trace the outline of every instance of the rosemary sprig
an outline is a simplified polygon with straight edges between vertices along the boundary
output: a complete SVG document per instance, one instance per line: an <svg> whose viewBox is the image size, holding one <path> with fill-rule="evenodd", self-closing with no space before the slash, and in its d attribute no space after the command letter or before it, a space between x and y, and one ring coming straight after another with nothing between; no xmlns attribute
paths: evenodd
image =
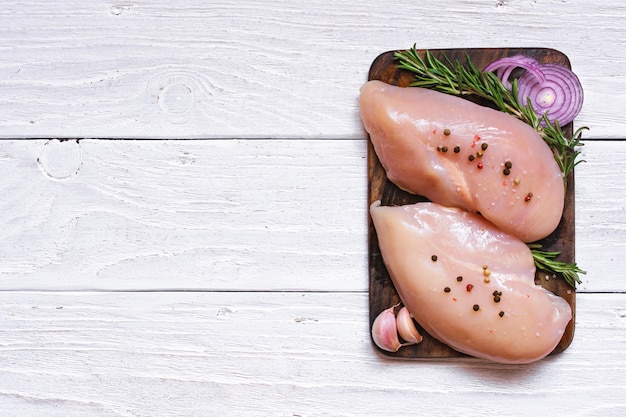
<svg viewBox="0 0 626 417"><path fill-rule="evenodd" d="M466 65L462 65L458 60L453 63L445 56L445 63L434 57L430 51L426 51L423 59L418 53L415 46L405 51L399 51L394 54L394 58L398 61L397 67L415 73L415 78L410 85L434 90L444 93L460 96L475 95L491 102L501 111L511 114L534 128L552 149L555 158L566 180L569 174L580 161L575 161L581 152L575 148L582 145L580 141L584 128L578 129L571 140L567 138L558 123L551 123L546 116L538 117L530 101L525 105L518 102L517 97L518 88L516 78L512 83L512 89L508 90L494 73L480 71L472 63L468 55Z"/></svg>
<svg viewBox="0 0 626 417"><path fill-rule="evenodd" d="M586 272L578 267L576 263L567 263L555 260L560 254L560 252L553 251L545 251L541 250L541 244L528 244L532 253L536 268L555 273L560 273L568 284L576 289L576 285L582 283L578 274L586 274Z"/></svg>
<svg viewBox="0 0 626 417"><path fill-rule="evenodd" d="M508 113L533 127L550 147L557 163L563 174L565 186L568 177L576 165L582 161L576 161L580 153L576 148L582 145L580 141L584 127L577 129L569 140L557 122L551 123L546 116L538 117L530 101L525 106L517 101L518 89L517 79L513 80L511 90L508 90L494 73L479 71L472 63L470 57L466 56L466 65L462 65L459 61L452 62L444 55L445 63L434 57L430 51L426 50L423 58L419 55L415 46L405 51L398 51L393 56L398 62L397 67L414 73L415 77L410 86L430 89L451 95L462 96L474 95L482 98L494 104L498 110ZM564 263L555 259L561 252L542 251L539 244L529 244L537 268L562 275L566 282L574 288L582 282L578 274L587 274L575 263Z"/></svg>
<svg viewBox="0 0 626 417"><path fill-rule="evenodd" d="M577 148L584 144L580 143L583 131L589 129L586 127L580 127L574 132L571 139L567 139L557 120L553 125L544 115L543 119L545 125L538 128L547 134L541 135L552 150L556 161L564 175L565 180L574 167L584 161L576 159L581 153Z"/></svg>

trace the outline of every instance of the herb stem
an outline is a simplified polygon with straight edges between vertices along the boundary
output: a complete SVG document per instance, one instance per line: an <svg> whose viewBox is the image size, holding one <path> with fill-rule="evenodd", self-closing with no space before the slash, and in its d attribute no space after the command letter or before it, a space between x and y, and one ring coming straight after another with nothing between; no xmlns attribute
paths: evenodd
<svg viewBox="0 0 626 417"><path fill-rule="evenodd" d="M536 267L545 271L554 273L561 274L567 283L575 289L576 285L582 283L578 274L586 274L586 272L578 267L576 263L567 263L555 260L562 253L555 251L543 251L540 244L529 244Z"/></svg>

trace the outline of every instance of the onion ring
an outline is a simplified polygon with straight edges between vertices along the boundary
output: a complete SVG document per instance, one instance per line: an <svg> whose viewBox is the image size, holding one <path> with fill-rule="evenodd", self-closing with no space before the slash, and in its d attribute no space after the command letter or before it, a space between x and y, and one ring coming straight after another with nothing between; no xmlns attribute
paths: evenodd
<svg viewBox="0 0 626 417"><path fill-rule="evenodd" d="M530 57L522 55L515 55L517 56L508 57L497 60L488 65L484 70L486 72L490 72L496 70L496 74L504 84L506 88L510 90L512 86L509 80L510 74L514 69L519 67L524 69L538 78L541 82L545 81L545 77L541 71L540 66L536 60Z"/></svg>
<svg viewBox="0 0 626 417"><path fill-rule="evenodd" d="M542 83L538 81L528 73L524 73L518 80L518 101L523 104L527 103L529 99L538 116L542 117L545 113L547 119L552 123L558 121L560 125L564 125L574 120L582 108L583 100L583 90L578 78L574 73L562 66L551 64L540 65L541 70L546 77L546 81Z"/></svg>

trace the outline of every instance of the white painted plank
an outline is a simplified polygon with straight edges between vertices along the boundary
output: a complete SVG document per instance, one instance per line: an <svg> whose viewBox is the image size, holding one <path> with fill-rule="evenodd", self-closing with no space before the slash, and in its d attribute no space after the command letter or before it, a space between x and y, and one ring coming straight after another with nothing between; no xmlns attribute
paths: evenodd
<svg viewBox="0 0 626 417"><path fill-rule="evenodd" d="M437 0L383 2L372 0L356 2L313 0L305 2L259 0L211 2L199 0L144 0L128 2L57 0L25 2L5 0L0 15L0 137L99 137L184 138L201 137L364 138L357 107L358 87L365 81L370 64L379 53L416 44L422 48L469 47L552 47L567 54L585 89L586 103L576 123L590 127L589 138L623 137L626 123L615 109L626 108L626 47L617 40L626 38L626 6L619 0L575 2L557 1L447 1L445 11Z"/></svg>
<svg viewBox="0 0 626 417"><path fill-rule="evenodd" d="M626 408L626 352L626 296L622 294L581 294L578 300L577 330L573 344L563 353L525 367L493 364L478 360L428 361L392 361L378 354L370 343L366 294L268 293L54 293L4 292L0 294L0 408L11 415L28 416L100 417L177 416L391 416L419 414L431 415L500 416L544 415L547 409L555 416L622 416Z"/></svg>
<svg viewBox="0 0 626 417"><path fill-rule="evenodd" d="M581 160L587 161L576 166L576 257L581 266L587 269L588 273L579 289L597 291L626 291L626 285L623 275L626 270L626 261L624 257L626 250L626 191L620 168L626 159L626 141L587 142L582 148Z"/></svg>
<svg viewBox="0 0 626 417"><path fill-rule="evenodd" d="M365 141L341 140L301 140L121 141L84 140L80 141L0 141L0 195L6 196L0 200L0 283L1 289L71 289L328 290L366 291L367 287L367 209L366 148ZM576 252L580 266L588 272L580 291L626 291L621 271L625 270L626 231L624 227L625 186L616 167L626 160L626 142L590 141L583 147L585 163L578 166L576 182Z"/></svg>
<svg viewBox="0 0 626 417"><path fill-rule="evenodd" d="M0 142L2 176L0 221L1 250L0 281L4 289L292 289L347 290L364 287L366 264L366 144L361 141L138 141L32 141ZM58 177L70 176L62 181L48 176L49 171Z"/></svg>

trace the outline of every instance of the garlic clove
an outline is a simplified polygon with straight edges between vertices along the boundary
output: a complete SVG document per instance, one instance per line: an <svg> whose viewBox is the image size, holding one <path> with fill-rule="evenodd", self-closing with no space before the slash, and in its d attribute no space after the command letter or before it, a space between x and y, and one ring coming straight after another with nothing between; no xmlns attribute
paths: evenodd
<svg viewBox="0 0 626 417"><path fill-rule="evenodd" d="M396 320L396 325L398 333L403 340L407 342L405 345L410 344L415 344L420 343L423 339L422 335L419 332L416 327L413 319L410 313L406 307L402 307L398 313Z"/></svg>
<svg viewBox="0 0 626 417"><path fill-rule="evenodd" d="M372 337L376 345L382 349L391 352L397 352L402 345L399 341L394 306L387 309L380 313L373 322L372 329Z"/></svg>

